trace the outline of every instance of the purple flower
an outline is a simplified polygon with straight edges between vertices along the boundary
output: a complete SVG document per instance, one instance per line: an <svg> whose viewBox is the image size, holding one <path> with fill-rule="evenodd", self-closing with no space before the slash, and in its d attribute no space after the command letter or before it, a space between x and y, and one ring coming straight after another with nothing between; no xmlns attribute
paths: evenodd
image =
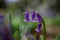
<svg viewBox="0 0 60 40"><path fill-rule="evenodd" d="M42 20L41 16L37 13L37 17L39 22L42 22Z"/></svg>
<svg viewBox="0 0 60 40"><path fill-rule="evenodd" d="M32 12L32 19L33 21L35 17L37 14L38 22L40 22L42 21L41 15L40 17L39 13L33 12ZM35 16L35 14L36 14L36 15Z"/></svg>
<svg viewBox="0 0 60 40"><path fill-rule="evenodd" d="M25 16L27 21L29 21L29 12L26 12Z"/></svg>
<svg viewBox="0 0 60 40"><path fill-rule="evenodd" d="M40 32L40 28L42 27L42 23L41 25L42 20L41 15L40 17L39 13L36 13L38 19L39 25L38 23L38 28L35 30L38 32Z"/></svg>
<svg viewBox="0 0 60 40"><path fill-rule="evenodd" d="M26 37L28 37L28 33L26 33Z"/></svg>
<svg viewBox="0 0 60 40"><path fill-rule="evenodd" d="M36 31L39 32L40 32L40 30L42 26L42 25L43 24L39 23L37 28Z"/></svg>
<svg viewBox="0 0 60 40"><path fill-rule="evenodd" d="M0 20L4 19L4 17L1 13L0 16Z"/></svg>
<svg viewBox="0 0 60 40"><path fill-rule="evenodd" d="M38 25L38 29L39 31L42 26L42 24L40 22Z"/></svg>
<svg viewBox="0 0 60 40"><path fill-rule="evenodd" d="M6 26L2 26L2 27L1 31L2 29L1 34L2 40L12 40L10 29Z"/></svg>
<svg viewBox="0 0 60 40"><path fill-rule="evenodd" d="M4 17L1 13L0 15L0 23L1 25L4 21Z"/></svg>
<svg viewBox="0 0 60 40"><path fill-rule="evenodd" d="M33 12L32 16L32 20L34 20L35 16L35 12Z"/></svg>

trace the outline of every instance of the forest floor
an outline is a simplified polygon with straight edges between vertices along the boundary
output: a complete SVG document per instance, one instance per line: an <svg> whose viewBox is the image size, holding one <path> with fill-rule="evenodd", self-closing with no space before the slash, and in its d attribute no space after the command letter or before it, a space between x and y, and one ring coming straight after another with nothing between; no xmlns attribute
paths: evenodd
<svg viewBox="0 0 60 40"><path fill-rule="evenodd" d="M57 26L51 27L50 26L46 28L47 34L47 39L45 40L55 40L57 36L60 31L59 32L60 28L60 27Z"/></svg>

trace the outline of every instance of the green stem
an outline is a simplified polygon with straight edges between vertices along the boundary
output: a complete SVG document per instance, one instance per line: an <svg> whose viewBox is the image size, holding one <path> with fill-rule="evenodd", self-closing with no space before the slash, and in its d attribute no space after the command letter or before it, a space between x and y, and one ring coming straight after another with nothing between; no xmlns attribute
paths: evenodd
<svg viewBox="0 0 60 40"><path fill-rule="evenodd" d="M21 30L19 30L19 23L18 25L18 40L21 40Z"/></svg>
<svg viewBox="0 0 60 40"><path fill-rule="evenodd" d="M12 30L12 26L11 19L11 14L9 14L9 18L10 24L11 34L12 40L13 40L12 32L13 34Z"/></svg>
<svg viewBox="0 0 60 40"><path fill-rule="evenodd" d="M42 19L44 30L44 40L46 40L46 29L44 20Z"/></svg>

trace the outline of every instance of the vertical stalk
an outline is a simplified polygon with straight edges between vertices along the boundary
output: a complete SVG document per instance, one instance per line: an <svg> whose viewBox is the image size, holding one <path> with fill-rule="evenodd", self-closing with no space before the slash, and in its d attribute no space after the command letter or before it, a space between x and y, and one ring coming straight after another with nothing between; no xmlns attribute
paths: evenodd
<svg viewBox="0 0 60 40"><path fill-rule="evenodd" d="M46 40L46 29L44 20L42 19L44 30L44 40Z"/></svg>
<svg viewBox="0 0 60 40"><path fill-rule="evenodd" d="M12 40L14 40L13 34L14 35L14 32L19 31L17 33L18 34L18 39L17 40L21 40L21 35L20 36L19 23L17 27L19 28L15 31L13 30L13 27L11 22L11 15L9 13L10 29L11 29L11 36L12 36ZM14 31L14 32L13 31Z"/></svg>
<svg viewBox="0 0 60 40"><path fill-rule="evenodd" d="M11 18L11 14L9 14L9 19L10 23L11 35L12 40L14 40L13 36L12 35L12 27Z"/></svg>
<svg viewBox="0 0 60 40"><path fill-rule="evenodd" d="M19 23L18 25L18 40L21 40L21 31L19 29Z"/></svg>

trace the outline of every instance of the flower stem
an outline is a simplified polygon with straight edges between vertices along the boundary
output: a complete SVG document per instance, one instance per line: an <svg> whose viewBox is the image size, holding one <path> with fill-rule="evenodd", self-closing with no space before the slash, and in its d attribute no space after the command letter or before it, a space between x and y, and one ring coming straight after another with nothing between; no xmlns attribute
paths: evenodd
<svg viewBox="0 0 60 40"><path fill-rule="evenodd" d="M44 30L44 40L46 40L46 28L44 20L42 19Z"/></svg>

